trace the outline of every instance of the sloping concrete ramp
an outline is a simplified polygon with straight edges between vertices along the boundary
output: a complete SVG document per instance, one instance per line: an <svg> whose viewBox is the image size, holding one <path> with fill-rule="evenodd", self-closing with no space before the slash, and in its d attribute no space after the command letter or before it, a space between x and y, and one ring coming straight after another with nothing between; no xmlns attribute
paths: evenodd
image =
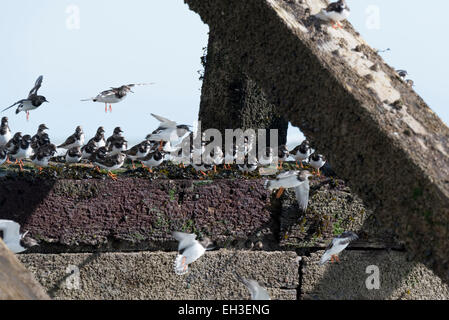
<svg viewBox="0 0 449 320"><path fill-rule="evenodd" d="M317 149L328 157L330 163L338 174L349 181L353 189L375 210L377 217L385 227L392 229L406 245L407 250L414 259L425 263L448 283L449 277L449 172L449 130L407 83L365 42L349 23L345 21L343 30L334 30L330 25L321 23L313 16L328 4L322 0L287 1L283 0L185 0L190 9L198 13L203 21L209 25L211 37L219 40L222 47L232 48L233 60L245 74L261 88L269 102L295 126L300 128Z"/></svg>
<svg viewBox="0 0 449 320"><path fill-rule="evenodd" d="M49 299L48 295L43 290L34 277L8 249L0 238L0 300L45 300Z"/></svg>

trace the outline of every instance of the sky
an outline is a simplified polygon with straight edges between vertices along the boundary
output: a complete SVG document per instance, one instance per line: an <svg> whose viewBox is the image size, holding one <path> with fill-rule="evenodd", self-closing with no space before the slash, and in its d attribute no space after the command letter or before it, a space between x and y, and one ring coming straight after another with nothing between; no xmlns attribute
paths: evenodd
<svg viewBox="0 0 449 320"><path fill-rule="evenodd" d="M141 140L157 126L158 122L150 117L151 112L183 123L192 124L197 120L201 90L198 71L202 69L200 59L207 44L208 28L195 13L189 11L183 0L129 0L125 2L116 0L18 0L3 2L0 14L0 38L2 42L0 53L0 110L27 96L39 74L44 76L44 82L40 92L51 102L32 112L28 123L23 112L17 116L13 108L0 115L9 117L11 130L34 134L41 123L47 123L51 139L58 143L73 133L77 125L82 125L89 139L100 125L105 127L109 136L115 126L121 126L130 142ZM437 10L423 11L420 0L347 0L351 10L350 21L372 47L391 50L381 54L388 63L398 69L406 69L415 83L415 89L441 118L445 123L449 124L448 95L445 91L449 88L447 31L449 26L445 13L449 11L449 0L431 0ZM142 82L156 82L153 86L135 88L125 101L113 106L113 113L104 114L104 104L81 101L113 86ZM298 129L292 127L289 131L289 142L293 143L302 139Z"/></svg>

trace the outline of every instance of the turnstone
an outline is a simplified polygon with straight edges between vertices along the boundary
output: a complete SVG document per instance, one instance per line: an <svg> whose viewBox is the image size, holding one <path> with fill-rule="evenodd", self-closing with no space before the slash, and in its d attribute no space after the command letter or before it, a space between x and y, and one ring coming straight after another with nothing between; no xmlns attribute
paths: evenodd
<svg viewBox="0 0 449 320"><path fill-rule="evenodd" d="M213 170L213 166L212 163L206 163L202 158L201 161L199 163L195 163L195 161L192 161L192 166L195 171L199 172L205 176L207 176L207 172Z"/></svg>
<svg viewBox="0 0 449 320"><path fill-rule="evenodd" d="M103 147L106 146L106 141L104 135L105 131L103 127L99 127L97 130L96 134L93 138L89 140L88 144L92 144L91 143L97 148Z"/></svg>
<svg viewBox="0 0 449 320"><path fill-rule="evenodd" d="M27 120L29 120L29 111L34 110L41 106L44 102L48 102L45 97L37 94L42 84L43 78L43 76L40 76L37 80L34 87L33 88L30 92L27 99L23 99L15 103L1 112L3 112L17 105L19 106L16 110L16 114L20 113L22 111L26 112L27 116Z"/></svg>
<svg viewBox="0 0 449 320"><path fill-rule="evenodd" d="M34 152L36 152L40 147L45 146L51 144L51 142L48 134L47 133L43 133L40 138L36 139L33 142L33 137L32 140L31 145Z"/></svg>
<svg viewBox="0 0 449 320"><path fill-rule="evenodd" d="M330 3L326 9L322 9L321 12L316 15L316 17L322 20L332 22L332 27L335 29L342 28L340 21L346 20L350 14L350 9L347 4L345 0L340 0L336 2Z"/></svg>
<svg viewBox="0 0 449 320"><path fill-rule="evenodd" d="M309 178L311 175L309 171L289 171L283 173L279 175L273 180L267 180L265 183L265 187L271 191L279 188L276 198L280 198L282 195L285 189L294 188L296 193L297 200L300 208L305 211L307 209L309 194Z"/></svg>
<svg viewBox="0 0 449 320"><path fill-rule="evenodd" d="M62 148L67 150L71 149L75 147L81 147L84 145L85 135L83 131L81 126L77 126L75 133L69 137L67 139L62 145L58 146L58 148Z"/></svg>
<svg viewBox="0 0 449 320"><path fill-rule="evenodd" d="M82 155L82 160L90 159L91 157L98 148L96 146L95 142L94 142L91 140L88 144L84 145L81 149Z"/></svg>
<svg viewBox="0 0 449 320"><path fill-rule="evenodd" d="M113 180L117 180L117 175L112 173L111 171L117 170L121 168L124 164L126 158L126 154L122 153L117 153L119 154L111 155L107 155L103 158L97 156L93 164L102 169L108 170L108 174Z"/></svg>
<svg viewBox="0 0 449 320"><path fill-rule="evenodd" d="M259 158L259 164L262 166L268 166L272 164L273 162L273 150L271 147L267 147L266 150L265 154L260 157Z"/></svg>
<svg viewBox="0 0 449 320"><path fill-rule="evenodd" d="M358 239L358 236L353 232L344 232L344 233L337 237L332 240L332 241L326 249L326 250L320 261L321 266L331 259L331 263L335 262L334 261L334 260L339 262L338 254L342 252L350 243L350 242L354 241Z"/></svg>
<svg viewBox="0 0 449 320"><path fill-rule="evenodd" d="M207 237L202 241L198 241L195 234L190 234L178 232L172 232L173 237L179 242L178 249L178 254L175 260L174 266L174 270L177 275L183 275L187 273L189 268L189 265L198 260L208 250L208 246L212 243Z"/></svg>
<svg viewBox="0 0 449 320"><path fill-rule="evenodd" d="M407 78L408 72L405 70L396 70L396 71L401 78L405 80L406 76Z"/></svg>
<svg viewBox="0 0 449 320"><path fill-rule="evenodd" d="M6 220L0 220L0 230L3 235L3 241L10 251L14 253L21 253L27 249L21 246L21 241L26 234L20 234L20 225L14 221Z"/></svg>
<svg viewBox="0 0 449 320"><path fill-rule="evenodd" d="M8 119L7 117L3 117L1 121L0 132L0 147L2 147L6 145L12 138L12 134L10 129L9 126Z"/></svg>
<svg viewBox="0 0 449 320"><path fill-rule="evenodd" d="M179 125L175 122L163 117L154 114L150 114L160 122L160 126L150 135L149 140L154 141L160 142L160 148L162 149L163 142L169 142L173 143L186 135L186 134L191 132L189 125Z"/></svg>
<svg viewBox="0 0 449 320"><path fill-rule="evenodd" d="M18 162L20 169L20 171L23 171L23 160L29 159L32 155L33 154L33 150L31 146L31 137L30 135L26 135L24 136L23 136L19 144L17 149L10 153L10 157L11 156Z"/></svg>
<svg viewBox="0 0 449 320"><path fill-rule="evenodd" d="M309 158L309 163L317 172L318 176L320 176L321 175L320 170L326 163L326 158L322 155L317 153L313 153Z"/></svg>
<svg viewBox="0 0 449 320"><path fill-rule="evenodd" d="M37 134L32 137L31 142L33 149L37 149L39 147L39 143L43 135L48 128L45 124L41 124L38 129ZM48 138L48 135L47 136Z"/></svg>
<svg viewBox="0 0 449 320"><path fill-rule="evenodd" d="M105 147L101 147L91 152L91 156L87 159L93 163L97 162L98 161L103 161L108 155L108 149Z"/></svg>
<svg viewBox="0 0 449 320"><path fill-rule="evenodd" d="M248 280L239 276L238 277L239 281L241 281L248 289L251 295L251 300L271 300L271 298L268 293L266 289L259 285L258 281L248 279Z"/></svg>
<svg viewBox="0 0 449 320"><path fill-rule="evenodd" d="M143 83L141 84L133 84L125 85L116 88L112 87L108 90L106 90L97 95L96 97L82 100L80 101L90 101L102 103L105 103L105 111L107 114L108 108L109 103L109 111L112 112L112 104L118 103L125 99L129 92L134 92L130 89L136 86L141 86L152 85L155 83Z"/></svg>
<svg viewBox="0 0 449 320"><path fill-rule="evenodd" d="M106 146L108 149L112 148L112 146L115 141L116 140L124 138L123 134L122 136L123 131L120 127L116 127L113 132L112 136L109 137L106 142Z"/></svg>
<svg viewBox="0 0 449 320"><path fill-rule="evenodd" d="M22 133L20 132L16 132L18 133L15 133L12 139L7 143L5 147L8 152L14 152L14 150L18 149L18 147L22 138Z"/></svg>
<svg viewBox="0 0 449 320"><path fill-rule="evenodd" d="M3 165L8 159L8 155L6 150L4 146L0 146L0 165Z"/></svg>
<svg viewBox="0 0 449 320"><path fill-rule="evenodd" d="M242 164L236 164L238 165L238 169L245 174L247 174L256 171L258 167L258 164L257 159L254 159L254 161L249 161L249 155L247 154L244 159L244 163Z"/></svg>
<svg viewBox="0 0 449 320"><path fill-rule="evenodd" d="M109 152L111 156L114 155L121 153L125 153L126 152L128 147L128 143L124 137L116 139L115 139L113 143L110 145Z"/></svg>
<svg viewBox="0 0 449 320"><path fill-rule="evenodd" d="M43 167L48 167L50 159L54 157L56 153L56 146L52 144L48 144L40 147L37 150L31 158L33 164L39 168L39 172L41 172Z"/></svg>
<svg viewBox="0 0 449 320"><path fill-rule="evenodd" d="M219 166L223 164L224 162L224 154L221 148L217 146L212 151L210 155L210 158L212 162L214 170L214 172L217 172L217 166Z"/></svg>
<svg viewBox="0 0 449 320"><path fill-rule="evenodd" d="M283 164L288 158L290 154L289 155L289 151L286 145L280 145L278 149L278 157L279 165L278 169L281 170L283 169Z"/></svg>
<svg viewBox="0 0 449 320"><path fill-rule="evenodd" d="M162 164L164 160L164 156L163 151L155 150L156 151L151 151L144 157L136 159L141 162L144 167L148 169L148 171L152 172L152 169Z"/></svg>
<svg viewBox="0 0 449 320"><path fill-rule="evenodd" d="M79 163L81 160L83 155L79 146L72 148L67 151L65 159L67 164L72 164Z"/></svg>
<svg viewBox="0 0 449 320"><path fill-rule="evenodd" d="M307 140L303 142L298 146L293 149L290 153L294 158L298 168L300 163L301 168L303 168L303 161L307 161L312 153L312 150Z"/></svg>
<svg viewBox="0 0 449 320"><path fill-rule="evenodd" d="M135 166L134 161L140 158L144 158L150 151L151 149L151 145L150 141L146 140L133 147L127 151L126 152L127 157L132 160L132 166L135 170Z"/></svg>

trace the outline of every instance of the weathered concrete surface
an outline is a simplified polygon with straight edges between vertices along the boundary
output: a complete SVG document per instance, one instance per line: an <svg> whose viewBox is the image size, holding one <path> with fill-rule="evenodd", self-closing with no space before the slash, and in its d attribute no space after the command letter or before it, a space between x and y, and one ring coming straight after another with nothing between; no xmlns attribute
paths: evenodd
<svg viewBox="0 0 449 320"><path fill-rule="evenodd" d="M294 191L287 190L281 200L280 227L280 245L286 249L297 249L326 248L332 239L345 231L352 230L358 234L359 240L352 243L352 247L366 249L377 249L386 248L403 249L402 243L389 231L383 228L376 219L372 211L366 207L358 196L351 192L350 188L344 184L342 180L330 178L317 180L311 182L310 200L308 210L304 213L299 209Z"/></svg>
<svg viewBox="0 0 449 320"><path fill-rule="evenodd" d="M83 180L10 179L0 184L0 202L2 206L0 218L14 220L21 224L22 232L29 231L28 236L39 242L39 246L32 247L29 252L38 253L64 253L71 252L176 250L176 243L170 233L175 230L191 232L210 237L219 248L251 248L262 250L294 249L308 247L324 247L334 236L351 229L359 234L360 240L354 246L363 248L374 247L379 248L400 247L392 235L380 227L373 215L341 180L323 177L312 180L310 207L306 214L300 212L292 192L288 191L279 201L264 188L264 179L238 180L221 179L206 181L176 180L152 180L141 178L128 178L121 177L119 181L91 179Z"/></svg>
<svg viewBox="0 0 449 320"><path fill-rule="evenodd" d="M48 300L49 298L42 288L30 272L25 268L11 251L10 252L4 243L0 238L0 300Z"/></svg>
<svg viewBox="0 0 449 320"><path fill-rule="evenodd" d="M237 300L250 298L248 289L236 279L235 270L242 276L254 279L267 288L273 299L296 299L299 282L299 264L296 254L292 252L252 252L223 250L215 252L209 252L191 266L189 273L184 276L175 276L173 269L174 253L153 252L129 253L79 254L42 255L38 254L21 255L20 259L55 299L127 299L136 300L140 299L173 300L179 299L194 300Z"/></svg>
<svg viewBox="0 0 449 320"><path fill-rule="evenodd" d="M405 253L394 251L381 251L344 251L340 256L341 263L319 265L319 261L324 251L317 252L303 259L301 297L302 299L337 300L378 300L382 299L401 300L449 300L449 286L440 279L429 269L422 264L407 261ZM379 269L380 289L367 290L366 281L374 272L367 273L367 267L376 265Z"/></svg>
<svg viewBox="0 0 449 320"><path fill-rule="evenodd" d="M233 59L241 70L245 74L261 88L269 102L294 125L300 128L316 148L326 155L339 176L350 181L353 191L359 194L366 203L375 210L377 219L387 228L391 228L406 244L409 253L433 268L438 275L449 281L449 165L449 130L416 93L382 59L356 32L349 23L345 21L343 30L334 30L329 24L322 24L312 16L328 3L320 0L291 1L277 0L185 0L191 9L199 14L204 22L208 24L213 35L220 38L220 46L232 48Z"/></svg>
<svg viewBox="0 0 449 320"><path fill-rule="evenodd" d="M203 82L200 106L199 117L203 131L210 128L221 130L224 138L226 129L235 128L239 128L243 130L252 129L278 129L279 138L278 145L286 144L287 140L288 121L282 115L278 113L276 107L268 102L264 92L247 75L243 73L237 61L234 61L233 48L229 46L223 46L219 36L216 37L212 29L209 35L207 55L205 62L205 70ZM267 137L267 143L269 143L269 134Z"/></svg>
<svg viewBox="0 0 449 320"><path fill-rule="evenodd" d="M155 180L128 178L121 178L117 181L109 180L58 180L54 181L40 180L10 180L6 183L0 183L0 202L2 206L0 218L13 220L21 224L22 232L29 231L29 236L40 242L41 246L30 249L39 252L52 252L95 251L99 248L106 251L129 250L153 250L176 249L176 244L170 233L175 230L208 235L222 247L230 246L233 241L245 241L255 234L260 234L258 240L263 240L267 237L272 237L271 242L276 242L272 235L273 225L269 192L263 188L263 180L218 180L214 181L166 180Z"/></svg>

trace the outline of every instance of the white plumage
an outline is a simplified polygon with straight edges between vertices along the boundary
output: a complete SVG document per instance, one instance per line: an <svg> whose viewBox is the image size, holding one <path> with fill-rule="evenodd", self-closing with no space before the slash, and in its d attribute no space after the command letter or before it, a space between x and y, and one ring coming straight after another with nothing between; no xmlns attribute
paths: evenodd
<svg viewBox="0 0 449 320"><path fill-rule="evenodd" d="M18 253L22 252L26 250L26 248L22 247L20 243L24 235L20 234L20 225L14 221L6 220L0 220L0 230L3 234L3 240L7 247L14 253Z"/></svg>
<svg viewBox="0 0 449 320"><path fill-rule="evenodd" d="M190 264L198 260L206 251L206 246L198 241L195 234L190 234L178 232L173 232L172 234L175 239L179 242L178 249L179 253L175 260L174 266L174 270L177 275L183 275L187 273Z"/></svg>
<svg viewBox="0 0 449 320"><path fill-rule="evenodd" d="M324 264L328 261L334 256L336 256L344 250L345 250L348 245L353 241L358 239L358 237L355 233L351 232L344 232L343 234L338 237L334 238L330 244L327 248L320 261L321 266L322 265Z"/></svg>
<svg viewBox="0 0 449 320"><path fill-rule="evenodd" d="M261 286L260 286L258 282L254 280L248 280L240 277L240 281L247 287L250 292L251 296L251 300L260 300L258 301L265 300L271 300L271 298L268 293L266 289Z"/></svg>

